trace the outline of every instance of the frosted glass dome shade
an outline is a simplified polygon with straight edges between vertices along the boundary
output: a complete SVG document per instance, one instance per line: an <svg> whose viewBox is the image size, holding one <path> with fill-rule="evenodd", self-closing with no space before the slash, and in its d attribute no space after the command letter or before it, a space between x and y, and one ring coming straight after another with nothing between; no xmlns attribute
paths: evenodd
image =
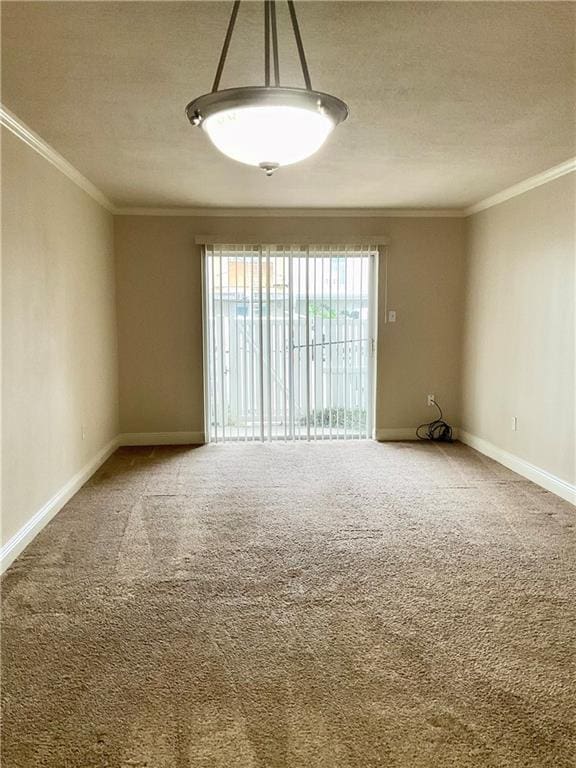
<svg viewBox="0 0 576 768"><path fill-rule="evenodd" d="M310 156L319 149L337 124L347 118L348 110L344 102L330 95L304 89L277 87L255 86L214 92L197 98L187 106L187 114L193 125L201 125L213 143L223 154L242 163L263 168L269 173L276 168L298 162Z"/></svg>
<svg viewBox="0 0 576 768"><path fill-rule="evenodd" d="M210 116L203 121L202 126L215 146L226 155L235 160L249 165L262 166L268 164L280 166L292 164L307 158L320 148L334 127L334 123L326 114L295 106L263 105L239 107L225 110Z"/></svg>

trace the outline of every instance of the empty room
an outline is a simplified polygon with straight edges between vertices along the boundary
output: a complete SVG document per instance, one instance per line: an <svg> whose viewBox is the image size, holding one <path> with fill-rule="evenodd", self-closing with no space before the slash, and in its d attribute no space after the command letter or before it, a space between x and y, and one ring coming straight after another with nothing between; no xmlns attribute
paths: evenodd
<svg viewBox="0 0 576 768"><path fill-rule="evenodd" d="M1 446L1 765L5 768L573 768L576 762L575 670L576 498L576 2L365 2L361 0L1 0L2 375Z"/></svg>

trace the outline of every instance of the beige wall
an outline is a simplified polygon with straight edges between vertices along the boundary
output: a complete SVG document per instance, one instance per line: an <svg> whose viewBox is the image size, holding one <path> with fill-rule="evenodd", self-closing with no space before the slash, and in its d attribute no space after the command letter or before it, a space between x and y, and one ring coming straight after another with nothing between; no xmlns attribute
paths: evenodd
<svg viewBox="0 0 576 768"><path fill-rule="evenodd" d="M569 482L575 481L575 383L574 379L575 325L574 311L575 291L575 246L576 174L570 174L473 216L468 221L467 286L462 380L463 384L462 427L467 431ZM512 416L518 419L518 431L511 431Z"/></svg>
<svg viewBox="0 0 576 768"><path fill-rule="evenodd" d="M195 235L214 235L236 241L370 242L379 234L388 238L388 285L380 269L379 306L397 310L397 323L386 324L381 310L378 329L376 428L381 431L412 428L435 415L425 404L427 392L435 393L451 423L569 482L575 481L574 325L576 176L566 176L469 218L271 218L112 216L31 149L3 128L2 342L3 346L2 407L3 543L16 533L66 482L121 432L203 432L201 255ZM510 429L513 415L518 418L518 431Z"/></svg>
<svg viewBox="0 0 576 768"><path fill-rule="evenodd" d="M12 537L43 505L117 434L117 353L112 216L39 155L6 130L2 128L2 304L3 366L2 389L3 543Z"/></svg>
<svg viewBox="0 0 576 768"><path fill-rule="evenodd" d="M397 323L385 325L380 316L376 424L378 429L411 428L435 415L426 405L426 393L434 393L445 408L446 417L457 424L459 409L459 378L461 345L463 266L465 222L457 218L264 218L117 216L115 222L120 362L120 404L121 432L203 431L201 268L200 248L195 245L195 235L204 234L267 242L290 239L294 241L370 241L372 235L386 235L390 239L388 275L388 307L398 312ZM384 304L384 279L380 279L380 305Z"/></svg>

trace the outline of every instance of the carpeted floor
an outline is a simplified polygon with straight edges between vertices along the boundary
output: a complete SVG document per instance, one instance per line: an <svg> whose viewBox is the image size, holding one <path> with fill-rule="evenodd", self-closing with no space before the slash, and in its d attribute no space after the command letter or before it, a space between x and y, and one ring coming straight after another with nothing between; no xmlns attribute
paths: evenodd
<svg viewBox="0 0 576 768"><path fill-rule="evenodd" d="M543 768L573 768L575 760L571 687L574 657L574 507L462 445L364 443L290 444L120 449L9 569L3 580L3 768Z"/></svg>

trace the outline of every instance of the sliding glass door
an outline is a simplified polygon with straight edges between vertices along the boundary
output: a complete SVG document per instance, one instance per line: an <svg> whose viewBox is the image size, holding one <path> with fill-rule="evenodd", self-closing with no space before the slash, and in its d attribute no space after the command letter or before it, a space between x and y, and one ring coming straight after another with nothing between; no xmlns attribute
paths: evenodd
<svg viewBox="0 0 576 768"><path fill-rule="evenodd" d="M355 439L372 437L374 334L374 308L373 285L377 247L229 246L204 246L204 345L207 435L210 441L236 440Z"/></svg>

